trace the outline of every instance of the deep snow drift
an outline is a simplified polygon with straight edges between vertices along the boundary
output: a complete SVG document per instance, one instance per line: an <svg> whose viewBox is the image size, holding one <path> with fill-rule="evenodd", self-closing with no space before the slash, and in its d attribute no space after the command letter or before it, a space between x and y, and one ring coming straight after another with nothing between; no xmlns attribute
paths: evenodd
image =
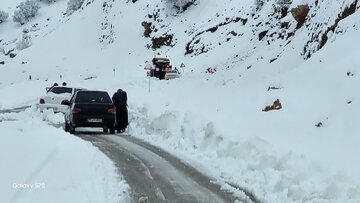
<svg viewBox="0 0 360 203"><path fill-rule="evenodd" d="M257 11L252 1L200 1L182 13L177 13L164 1L108 1L86 1L82 9L69 16L61 14L66 8L66 1L60 1L41 8L40 15L22 27L8 21L0 25L0 40L5 50L11 50L22 35L21 30L39 22L29 33L33 46L22 51L14 50L18 55L12 59L7 56L0 56L6 65L0 65L0 98L0 109L35 103L40 95L44 93L44 88L52 83L65 81L71 86L108 90L111 95L119 87L127 91L129 98L130 120L129 132L134 136L138 136L177 154L218 180L225 188L233 190L240 198L243 194L235 188L243 188L251 192L262 202L360 202L360 161L357 155L360 129L357 119L360 112L359 97L356 89L359 85L359 59L356 51L360 44L359 35L360 18L358 10L359 5L355 3L355 12L345 18L339 18L355 1L348 0L332 1L322 0L316 1L294 0L285 16L281 16L274 7L276 1L270 1ZM167 81L151 80L151 92L147 92L149 81L143 69L148 61L156 54L168 56L177 68L183 62L186 66L180 79ZM307 3L311 8L304 25L300 29L289 11L298 5ZM153 50L151 38L173 34L172 45ZM145 20L154 26L150 38L143 37L144 29L141 25ZM278 99L282 104L282 109L275 111L261 111ZM214 74L206 73L207 67L215 67L218 71ZM328 41L321 48L320 43L325 34ZM259 33L267 31L263 39L259 41ZM334 31L327 31L335 24Z"/></svg>
<svg viewBox="0 0 360 203"><path fill-rule="evenodd" d="M125 202L129 201L128 186L122 178L118 176L114 165L104 154L99 153L98 149L80 139L66 133L61 129L52 126L63 122L63 116L60 114L55 114L51 111L40 113L34 109L28 109L24 112L3 114L0 115L0 127L3 140L0 145L1 151L0 159L2 164L1 179L0 187L1 191L1 202L64 202L64 200L71 202Z"/></svg>

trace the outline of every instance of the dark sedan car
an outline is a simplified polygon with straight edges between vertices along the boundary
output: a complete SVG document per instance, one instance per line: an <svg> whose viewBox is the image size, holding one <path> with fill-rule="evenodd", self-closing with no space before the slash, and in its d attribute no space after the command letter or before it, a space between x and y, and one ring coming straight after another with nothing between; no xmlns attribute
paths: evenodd
<svg viewBox="0 0 360 203"><path fill-rule="evenodd" d="M69 110L65 114L65 131L72 133L75 133L75 128L80 127L99 127L103 128L104 132L110 131L110 135L115 133L115 124L116 110L110 97L108 93L104 91L77 91L73 96L70 101L65 103L70 106Z"/></svg>

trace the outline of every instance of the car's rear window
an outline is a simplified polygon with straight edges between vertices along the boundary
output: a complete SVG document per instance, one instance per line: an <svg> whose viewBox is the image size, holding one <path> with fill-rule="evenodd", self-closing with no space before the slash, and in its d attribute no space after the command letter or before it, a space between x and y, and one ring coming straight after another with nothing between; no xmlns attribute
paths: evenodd
<svg viewBox="0 0 360 203"><path fill-rule="evenodd" d="M171 71L167 71L167 73L177 73L177 71L175 70L169 70Z"/></svg>
<svg viewBox="0 0 360 203"><path fill-rule="evenodd" d="M77 103L112 103L111 99L107 92L86 91L85 91L80 91L79 93L78 91L75 101Z"/></svg>
<svg viewBox="0 0 360 203"><path fill-rule="evenodd" d="M72 93L72 88L66 87L53 87L48 91L56 94L68 93Z"/></svg>

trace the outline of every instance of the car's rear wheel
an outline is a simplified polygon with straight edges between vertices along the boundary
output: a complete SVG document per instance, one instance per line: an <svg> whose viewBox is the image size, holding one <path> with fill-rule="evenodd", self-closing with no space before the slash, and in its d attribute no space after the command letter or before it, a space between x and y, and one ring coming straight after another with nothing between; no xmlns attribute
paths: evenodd
<svg viewBox="0 0 360 203"><path fill-rule="evenodd" d="M103 132L106 133L110 130L109 129L108 127L103 127Z"/></svg>
<svg viewBox="0 0 360 203"><path fill-rule="evenodd" d="M115 134L115 128L113 127L109 127L110 130L109 131L110 134Z"/></svg>
<svg viewBox="0 0 360 203"><path fill-rule="evenodd" d="M69 125L65 120L65 124L64 128L65 132L69 132Z"/></svg>
<svg viewBox="0 0 360 203"><path fill-rule="evenodd" d="M75 126L72 126L70 123L69 126L69 130L70 134L75 134Z"/></svg>

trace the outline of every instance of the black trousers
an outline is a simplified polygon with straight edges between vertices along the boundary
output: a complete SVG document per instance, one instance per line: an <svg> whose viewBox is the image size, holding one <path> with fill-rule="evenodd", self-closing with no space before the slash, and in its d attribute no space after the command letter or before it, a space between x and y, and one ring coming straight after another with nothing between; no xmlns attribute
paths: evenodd
<svg viewBox="0 0 360 203"><path fill-rule="evenodd" d="M117 106L116 109L117 126L118 131L119 130L123 129L124 131L127 128L128 124L128 111L126 105L120 105L122 106Z"/></svg>

